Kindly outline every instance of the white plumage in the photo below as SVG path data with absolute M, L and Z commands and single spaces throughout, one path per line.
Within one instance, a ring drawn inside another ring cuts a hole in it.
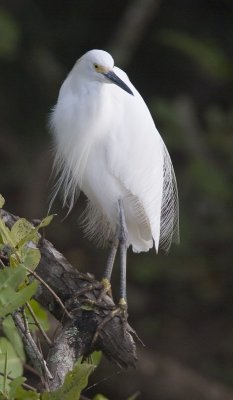
M 63 196 L 63 205 L 72 208 L 81 189 L 89 200 L 81 222 L 88 236 L 103 244 L 115 236 L 119 222 L 119 212 L 118 201 L 122 199 L 127 229 L 127 246 L 132 245 L 134 252 L 147 251 L 154 245 L 157 252 L 159 247 L 168 250 L 172 242 L 179 240 L 178 223 L 178 201 L 175 175 L 168 152 L 156 128 L 146 104 L 125 73 L 114 65 L 112 57 L 106 52 L 99 50 L 93 50 L 88 52 L 77 61 L 61 87 L 57 103 L 51 115 L 51 124 L 55 147 L 55 160 L 54 165 L 57 180 L 53 190 L 52 202 L 61 188 Z

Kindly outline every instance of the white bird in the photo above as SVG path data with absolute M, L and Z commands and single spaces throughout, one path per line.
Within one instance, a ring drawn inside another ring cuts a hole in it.
M 178 200 L 176 180 L 171 160 L 165 145 L 154 123 L 150 113 L 143 99 L 131 82 L 125 72 L 115 66 L 111 55 L 101 50 L 90 50 L 77 61 L 61 87 L 57 103 L 51 115 L 50 122 L 54 140 L 55 154 L 54 167 L 57 180 L 52 195 L 52 202 L 61 188 L 63 197 L 63 206 L 69 205 L 69 211 L 73 207 L 80 190 L 84 192 L 87 198 L 87 205 L 82 220 L 82 224 L 87 235 L 101 244 L 111 241 L 112 245 L 103 280 L 107 288 L 110 281 L 115 256 L 120 242 L 121 281 L 119 305 L 126 308 L 126 249 L 131 245 L 134 252 L 147 251 L 154 246 L 157 252 L 160 247 L 168 251 L 172 242 L 179 242 L 178 209 Z

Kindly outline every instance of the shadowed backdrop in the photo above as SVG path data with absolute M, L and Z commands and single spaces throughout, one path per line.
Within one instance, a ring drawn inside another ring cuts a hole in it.
M 77 59 L 87 50 L 98 48 L 111 52 L 117 66 L 124 69 L 149 106 L 157 127 L 167 146 L 173 161 L 179 187 L 181 244 L 172 248 L 168 255 L 149 253 L 129 254 L 128 279 L 129 322 L 134 327 L 147 347 L 138 346 L 139 362 L 136 370 L 120 372 L 104 360 L 92 380 L 99 385 L 85 393 L 89 396 L 102 392 L 112 400 L 125 399 L 139 390 L 142 400 L 183 400 L 227 399 L 233 397 L 233 327 L 232 310 L 233 306 L 232 235 L 232 132 L 233 128 L 232 95 L 233 67 L 232 63 L 233 9 L 231 0 L 173 0 L 96 1 L 92 0 L 47 2 L 42 0 L 13 0 L 0 2 L 0 191 L 6 199 L 6 208 L 13 213 L 28 218 L 41 218 L 47 214 L 50 185 L 49 179 L 53 159 L 51 137 L 47 128 L 48 115 L 56 101 L 60 85 Z M 52 210 L 58 214 L 45 236 L 81 271 L 88 271 L 100 278 L 107 255 L 106 250 L 98 249 L 84 237 L 77 222 L 86 201 L 82 195 L 80 201 L 68 217 L 62 222 L 66 212 L 57 201 Z M 116 270 L 113 277 L 113 292 L 118 286 L 118 275 Z

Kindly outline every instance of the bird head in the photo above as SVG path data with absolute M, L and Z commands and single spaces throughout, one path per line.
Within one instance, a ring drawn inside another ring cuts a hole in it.
M 132 91 L 122 79 L 120 79 L 114 71 L 114 60 L 110 54 L 102 50 L 91 50 L 86 53 L 78 60 L 76 64 L 79 70 L 82 70 L 82 74 L 86 76 L 90 80 L 94 80 L 110 84 L 108 83 L 114 84 L 118 86 L 129 94 L 133 95 Z

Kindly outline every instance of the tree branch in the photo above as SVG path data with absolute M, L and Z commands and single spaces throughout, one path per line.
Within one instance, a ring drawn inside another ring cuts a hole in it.
M 40 374 L 44 377 L 47 382 L 48 379 L 52 379 L 52 376 L 45 362 L 43 357 L 30 333 L 29 329 L 25 326 L 22 318 L 19 312 L 15 312 L 11 315 L 17 328 L 22 338 L 23 342 L 25 346 L 25 349 L 29 357 L 33 362 L 34 366 Z
M 117 315 L 110 319 L 99 333 L 97 339 L 93 345 L 92 341 L 98 327 L 108 316 L 115 304 L 109 296 L 105 295 L 101 303 L 101 308 L 95 305 L 99 295 L 100 285 L 90 274 L 80 274 L 49 241 L 41 237 L 39 247 L 41 254 L 41 260 L 39 265 L 36 270 L 36 274 L 52 289 L 61 300 L 72 317 L 72 319 L 69 318 L 52 293 L 45 285 L 41 284 L 36 294 L 35 298 L 61 322 L 62 326 L 61 331 L 57 337 L 53 346 L 50 350 L 47 361 L 48 368 L 53 377 L 49 384 L 51 390 L 55 390 L 63 383 L 66 373 L 71 370 L 78 357 L 82 356 L 86 356 L 95 350 L 101 350 L 110 361 L 122 367 L 134 366 L 136 361 L 136 347 L 132 335 L 134 332 L 127 323 L 126 332 L 123 328 L 121 319 Z M 18 218 L 1 209 L 1 217 L 10 228 Z M 84 291 L 85 287 L 92 285 L 94 290 Z M 78 292 L 83 294 L 77 296 Z

